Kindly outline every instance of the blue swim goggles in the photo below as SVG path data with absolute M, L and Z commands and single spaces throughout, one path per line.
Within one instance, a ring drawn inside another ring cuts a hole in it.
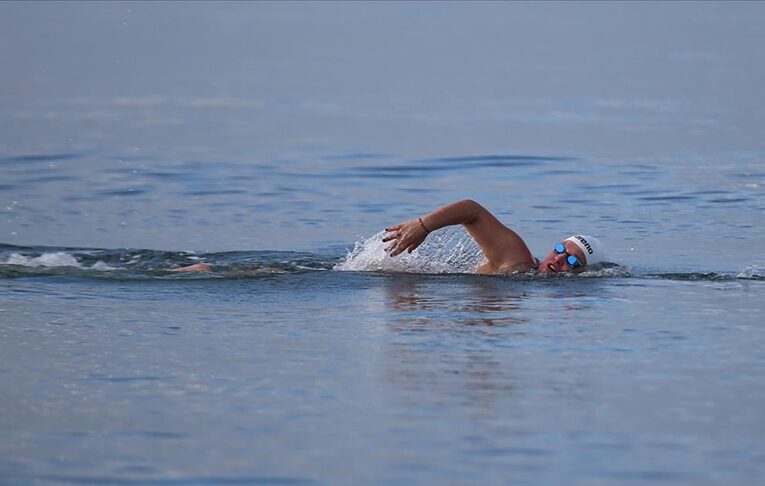
M 577 268 L 583 266 L 583 264 L 577 256 L 568 253 L 564 244 L 559 242 L 554 248 L 554 254 L 566 254 L 566 261 L 571 268 Z

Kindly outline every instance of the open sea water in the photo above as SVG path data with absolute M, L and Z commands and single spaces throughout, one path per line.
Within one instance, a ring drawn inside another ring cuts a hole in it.
M 269 484 L 761 484 L 765 479 L 765 96 L 765 4 L 761 3 L 0 3 L 0 484 L 264 483 Z M 591 233 L 606 244 L 610 264 L 578 275 L 472 276 L 481 254 L 459 227 L 435 232 L 416 253 L 393 259 L 383 253 L 381 229 L 463 197 L 476 199 L 521 235 L 539 258 L 572 232 Z M 210 274 L 179 274 L 169 270 L 202 261 L 213 265 Z

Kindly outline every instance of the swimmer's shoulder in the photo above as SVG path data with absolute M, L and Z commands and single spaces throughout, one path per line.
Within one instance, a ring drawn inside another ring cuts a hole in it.
M 503 265 L 500 269 L 499 274 L 522 273 L 526 273 L 538 269 L 538 263 L 535 261 L 531 263 L 527 262 L 518 263 L 510 265 Z
M 487 275 L 504 275 L 514 273 L 524 273 L 537 270 L 539 265 L 539 260 L 533 256 L 533 261 L 511 262 L 497 266 L 493 265 L 486 261 L 478 266 L 476 273 Z

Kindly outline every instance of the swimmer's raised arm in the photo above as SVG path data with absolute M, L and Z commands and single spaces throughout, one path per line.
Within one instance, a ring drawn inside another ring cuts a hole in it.
M 503 271 L 526 270 L 534 265 L 534 260 L 527 246 L 521 237 L 502 223 L 480 204 L 471 200 L 462 200 L 439 208 L 424 216 L 386 228 L 388 234 L 383 238 L 383 242 L 394 241 L 386 249 L 393 257 L 405 251 L 410 253 L 422 243 L 430 232 L 435 231 L 446 226 L 461 224 L 475 240 L 482 250 L 487 260 L 479 269 L 482 273 L 498 273 Z

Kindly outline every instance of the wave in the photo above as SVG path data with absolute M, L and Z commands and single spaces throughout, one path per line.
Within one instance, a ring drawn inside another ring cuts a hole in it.
M 106 279 L 172 279 L 195 278 L 235 278 L 332 270 L 338 259 L 305 252 L 275 251 L 243 251 L 212 253 L 199 253 L 187 251 L 176 252 L 141 249 L 111 249 L 28 247 L 0 244 L 0 278 L 38 277 L 47 276 L 65 276 Z M 177 268 L 206 262 L 210 267 L 210 272 L 177 272 Z
M 392 258 L 387 255 L 382 238 L 384 231 L 360 240 L 345 255 L 287 251 L 242 251 L 211 253 L 177 252 L 141 249 L 102 249 L 84 248 L 30 247 L 0 244 L 0 279 L 49 276 L 118 280 L 160 280 L 253 278 L 327 271 L 426 274 L 472 274 L 482 259 L 481 251 L 472 239 L 463 230 L 455 229 L 435 233 L 413 253 Z M 511 274 L 502 277 L 520 280 L 603 278 L 633 278 L 687 281 L 733 281 L 738 280 L 765 281 L 765 265 L 751 265 L 738 273 L 704 272 L 635 273 L 629 268 L 612 262 L 594 266 L 581 273 L 544 274 L 537 272 Z M 178 268 L 205 262 L 211 269 L 205 272 L 178 272 Z

